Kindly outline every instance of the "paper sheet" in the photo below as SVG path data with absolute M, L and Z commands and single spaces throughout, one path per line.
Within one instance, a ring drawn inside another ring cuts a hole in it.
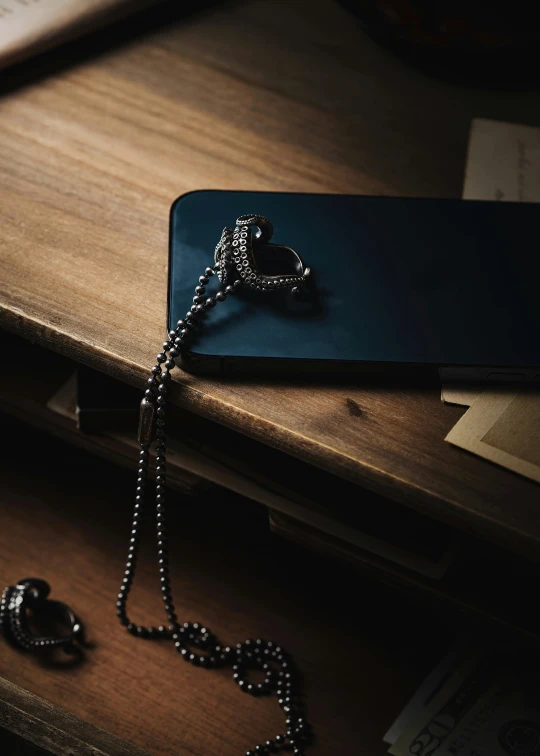
M 535 202 L 540 202 L 540 128 L 518 124 L 482 119 L 473 119 L 470 135 L 463 195 L 464 199 Z M 444 403 L 466 406 L 471 406 L 484 389 L 477 384 L 445 383 L 442 388 L 441 398 Z
M 540 128 L 518 124 L 482 119 L 474 119 L 471 130 L 463 195 L 464 199 L 513 201 L 524 202 L 540 202 Z
M 483 384 L 449 383 L 444 383 L 441 389 L 441 398 L 444 403 L 470 407 L 482 393 L 485 390 Z
M 441 398 L 446 403 L 471 407 L 446 437 L 447 441 L 540 483 L 540 389 L 525 388 L 521 390 L 498 388 L 487 388 L 483 385 L 445 383 L 441 391 Z M 540 202 L 540 128 L 476 118 L 472 124 L 463 197 L 467 199 L 536 202 Z
M 473 404 L 448 434 L 445 440 L 479 455 L 495 463 L 540 483 L 540 393 L 523 390 L 519 392 L 486 390 Z

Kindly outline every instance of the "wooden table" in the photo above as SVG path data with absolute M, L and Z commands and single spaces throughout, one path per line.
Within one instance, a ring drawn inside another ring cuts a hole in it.
M 169 6 L 5 72 L 0 108 L 1 325 L 131 383 L 142 384 L 163 337 L 166 295 L 168 212 L 173 199 L 184 192 L 204 188 L 286 190 L 450 197 L 460 195 L 468 129 L 474 115 L 540 123 L 537 94 L 481 91 L 446 83 L 410 68 L 364 36 L 353 17 L 331 0 L 263 1 L 218 5 L 197 15 L 181 17 Z M 174 402 L 386 496 L 477 532 L 535 550 L 540 540 L 538 486 L 442 441 L 463 410 L 441 404 L 437 389 L 401 389 L 357 384 L 332 387 L 257 381 L 224 382 L 176 374 Z
M 452 197 L 460 196 L 470 119 L 479 116 L 540 124 L 537 93 L 480 91 L 441 81 L 409 67 L 370 41 L 347 12 L 330 0 L 258 0 L 209 6 L 204 12 L 182 17 L 171 3 L 3 73 L 0 104 L 0 325 L 44 346 L 141 387 L 163 338 L 166 299 L 168 212 L 173 199 L 184 192 L 204 188 L 277 190 Z M 539 486 L 443 442 L 463 410 L 441 404 L 438 389 L 360 384 L 325 386 L 273 380 L 223 382 L 176 373 L 172 401 L 203 416 L 372 491 L 467 530 L 537 556 L 540 541 Z M 222 598 L 214 604 L 200 597 L 220 594 L 211 573 L 181 582 L 185 603 L 214 626 L 218 619 L 239 632 L 274 632 L 301 656 L 315 700 L 311 715 L 323 723 L 318 753 L 383 754 L 380 736 L 430 664 L 410 651 L 427 643 L 431 633 L 415 635 L 398 648 L 402 630 L 387 635 L 384 653 L 377 644 L 381 626 L 391 625 L 396 614 L 388 611 L 379 625 L 372 617 L 360 643 L 350 614 L 328 593 L 324 617 L 335 611 L 346 628 L 336 631 L 328 618 L 320 629 L 321 604 L 311 587 L 307 614 L 295 613 L 301 578 L 282 595 L 254 544 L 247 555 L 272 597 L 268 615 L 259 606 L 248 623 L 234 604 L 222 614 Z M 188 717 L 178 725 L 171 742 L 190 753 L 235 753 L 256 735 L 251 702 L 241 711 L 242 727 L 234 728 L 235 705 L 218 725 L 208 707 L 207 688 L 187 669 L 196 694 L 177 690 L 176 668 L 169 670 L 170 649 L 148 646 L 151 681 L 142 682 L 141 699 L 148 710 L 141 738 L 132 736 L 140 708 L 126 704 L 125 691 L 135 692 L 140 683 L 129 669 L 137 665 L 140 644 L 113 633 L 107 607 L 116 585 L 104 561 L 124 542 L 113 530 L 102 545 L 102 526 L 92 529 L 91 509 L 82 508 L 80 518 L 96 544 L 82 556 L 73 546 L 73 575 L 64 573 L 60 554 L 51 565 L 56 591 L 76 605 L 73 586 L 79 587 L 82 606 L 93 606 L 104 627 L 96 631 L 102 651 L 91 675 L 61 676 L 45 668 L 37 678 L 32 661 L 8 662 L 11 678 L 123 736 L 163 754 L 171 752 L 159 734 L 169 727 L 175 708 L 158 709 L 159 685 L 198 724 L 190 730 Z M 37 550 L 28 560 L 12 545 L 27 536 L 24 512 L 36 504 L 29 486 L 22 507 L 6 506 L 4 513 L 15 536 L 1 546 L 10 564 L 25 572 L 46 567 Z M 369 675 L 374 687 L 362 687 L 362 701 L 337 710 L 356 681 L 334 677 L 334 668 L 350 664 L 340 644 L 355 646 L 352 675 Z M 55 528 L 63 529 L 67 544 L 82 538 L 79 521 L 54 515 L 47 529 L 31 531 L 54 554 Z M 395 667 L 404 656 L 415 667 L 394 697 Z M 391 693 L 393 705 L 377 720 L 378 705 Z M 325 575 L 311 560 L 302 577 Z M 227 575 L 233 582 L 246 564 L 234 562 Z M 87 683 L 89 692 L 78 704 L 77 680 Z M 109 689 L 108 665 L 117 670 L 117 688 Z M 129 668 L 115 667 L 129 645 Z M 54 504 L 66 511 L 74 489 Z M 227 694 L 221 677 L 216 689 L 224 707 Z M 196 570 L 200 556 L 187 550 L 186 557 Z M 254 585 L 246 577 L 246 595 L 255 601 Z M 82 574 L 88 566 L 95 570 L 95 585 Z M 141 597 L 154 583 L 144 574 Z M 321 650 L 327 640 L 333 647 L 331 658 Z M 275 711 L 265 720 L 271 734 Z M 40 381 L 40 363 L 34 364 L 35 381 Z M 305 633 L 306 618 L 316 630 Z M 114 699 L 104 706 L 104 691 Z M 337 592 L 345 602 L 351 592 Z

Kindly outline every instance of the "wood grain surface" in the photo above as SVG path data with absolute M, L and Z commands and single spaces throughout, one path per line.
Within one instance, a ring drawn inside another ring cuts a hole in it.
M 166 299 L 168 210 L 174 198 L 186 191 L 205 188 L 314 191 L 397 195 L 460 196 L 468 129 L 474 115 L 540 124 L 537 94 L 480 91 L 441 81 L 404 64 L 369 40 L 342 6 L 330 0 L 259 0 L 216 5 L 190 17 L 180 17 L 171 6 L 20 66 L 4 79 L 0 110 L 0 173 L 1 321 L 5 327 L 140 386 L 163 339 Z M 177 374 L 173 400 L 211 418 L 387 496 L 473 530 L 496 536 L 503 528 L 535 549 L 540 541 L 539 487 L 442 441 L 463 410 L 442 405 L 436 388 L 353 385 L 330 386 L 273 381 L 218 381 Z
M 89 645 L 82 663 L 70 667 L 66 656 L 41 660 L 16 651 L 0 640 L 0 673 L 4 678 L 155 755 L 236 756 L 283 730 L 283 718 L 275 699 L 255 699 L 242 693 L 226 670 L 209 672 L 184 663 L 169 643 L 146 641 L 130 637 L 115 619 L 115 601 L 125 562 L 134 475 L 82 451 L 2 420 L 12 442 L 0 465 L 0 585 L 10 584 L 26 576 L 38 576 L 51 583 L 51 597 L 67 602 L 84 622 Z M 176 498 L 170 493 L 171 580 L 180 619 L 206 623 L 226 644 L 252 637 L 274 638 L 293 654 L 304 678 L 308 716 L 317 729 L 317 745 L 308 752 L 314 755 L 381 756 L 387 751 L 380 739 L 424 675 L 452 641 L 454 630 L 431 610 L 371 582 L 367 582 L 269 534 L 266 511 L 236 498 L 225 500 Z M 160 624 L 162 616 L 152 526 L 148 523 L 129 612 L 137 622 Z
M 499 626 L 501 630 L 521 631 L 523 638 L 540 638 L 536 614 L 528 599 L 540 578 L 540 555 L 532 552 L 535 563 L 510 550 L 490 545 L 485 539 L 466 537 L 456 530 L 305 463 L 237 433 L 178 407 L 170 408 L 167 444 L 167 485 L 183 495 L 213 497 L 224 488 L 252 501 L 253 508 L 261 504 L 269 509 L 272 530 L 309 548 L 342 559 L 370 575 L 376 583 L 386 583 L 439 602 L 451 611 L 469 614 L 474 620 Z M 73 364 L 70 360 L 15 336 L 7 336 L 9 354 L 17 361 L 18 372 L 5 371 L 0 377 L 0 411 L 114 463 L 135 470 L 139 451 L 132 431 L 85 434 L 76 429 L 71 388 L 65 396 L 66 378 L 72 374 Z M 449 572 L 441 579 L 434 579 L 434 557 L 443 558 L 444 551 L 453 556 Z M 40 383 L 33 378 L 33 365 L 40 363 Z
M 33 752 L 22 747 L 30 742 L 40 749 L 39 753 L 57 756 L 121 756 L 149 756 L 149 754 L 126 741 L 118 738 L 78 718 L 45 700 L 28 692 L 0 677 L 0 721 L 3 728 L 0 732 L 0 745 L 4 746 L 3 733 L 7 730 L 13 737 L 18 736 L 18 740 L 9 740 L 10 750 L 4 751 L 12 756 Z

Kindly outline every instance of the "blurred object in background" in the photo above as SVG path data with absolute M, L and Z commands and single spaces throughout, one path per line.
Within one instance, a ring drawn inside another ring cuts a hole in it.
M 3 0 L 0 4 L 0 69 L 16 63 L 34 54 L 88 32 L 93 29 L 115 21 L 152 4 L 152 0 L 35 0 L 28 2 L 24 0 Z
M 540 34 L 540 14 L 538 4 L 527 0 L 514 0 L 510 2 L 494 2 L 490 0 L 340 0 L 341 4 L 357 16 L 366 32 L 377 41 L 433 73 L 490 85 L 520 87 L 537 82 Z

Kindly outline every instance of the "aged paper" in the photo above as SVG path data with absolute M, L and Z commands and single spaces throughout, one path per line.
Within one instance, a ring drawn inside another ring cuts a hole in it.
M 446 403 L 471 407 L 445 438 L 448 441 L 540 483 L 540 389 L 487 388 L 483 385 L 445 383 L 441 391 L 441 398 Z M 463 197 L 467 199 L 536 202 L 540 202 L 540 128 L 476 118 L 472 124 Z
M 517 392 L 490 389 L 485 391 L 473 404 L 448 434 L 445 440 L 483 457 L 540 483 L 540 393 L 524 389 Z
M 535 202 L 540 203 L 540 128 L 531 126 L 484 119 L 474 119 L 471 127 L 463 195 L 463 199 Z M 441 400 L 446 403 L 470 407 L 483 391 L 484 387 L 477 384 L 445 383 L 441 391 Z
M 474 402 L 484 391 L 484 384 L 451 383 L 443 383 L 441 390 L 441 398 L 444 403 L 470 407 Z
M 484 200 L 494 200 L 525 202 L 540 202 L 540 128 L 518 124 L 482 119 L 474 119 L 471 128 L 463 195 L 463 199 Z

